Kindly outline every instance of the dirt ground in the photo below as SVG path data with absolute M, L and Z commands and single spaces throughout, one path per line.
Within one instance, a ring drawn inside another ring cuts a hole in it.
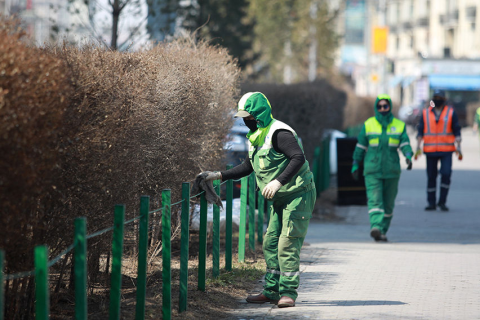
M 261 244 L 257 243 L 255 252 L 247 250 L 244 263 L 239 263 L 237 254 L 238 242 L 238 235 L 233 237 L 233 252 L 232 271 L 225 271 L 225 263 L 224 252 L 221 252 L 220 265 L 220 276 L 214 280 L 212 276 L 212 257 L 211 238 L 208 239 L 207 258 L 207 276 L 205 292 L 198 290 L 198 234 L 192 233 L 190 239 L 189 258 L 187 312 L 178 313 L 179 299 L 180 247 L 179 241 L 172 241 L 172 259 L 171 263 L 172 273 L 171 291 L 172 319 L 228 319 L 228 310 L 235 309 L 239 301 L 247 296 L 265 273 L 266 266 L 263 257 Z M 148 270 L 147 283 L 146 319 L 162 319 L 162 263 L 161 253 L 153 259 Z M 121 319 L 135 319 L 136 293 L 136 257 L 132 256 L 124 259 L 122 263 L 122 290 Z M 104 286 L 93 287 L 88 296 L 88 319 L 99 320 L 108 318 L 109 300 L 109 289 Z M 53 296 L 51 319 L 71 319 L 74 315 L 74 297 L 67 294 L 59 296 Z M 221 249 L 225 248 L 224 239 L 221 239 Z M 248 234 L 246 241 L 248 248 Z
M 173 319 L 229 319 L 229 310 L 236 308 L 241 300 L 258 288 L 258 280 L 264 275 L 266 266 L 261 248 L 261 244 L 257 243 L 255 252 L 247 250 L 244 263 L 238 263 L 238 234 L 233 236 L 233 248 L 232 271 L 225 271 L 225 261 L 224 257 L 225 239 L 221 238 L 220 276 L 214 280 L 212 276 L 212 239 L 208 237 L 207 260 L 207 276 L 205 292 L 198 290 L 198 233 L 191 232 L 189 254 L 188 288 L 187 311 L 179 313 L 180 243 L 176 240 L 172 241 L 172 283 L 171 302 Z M 162 262 L 161 252 L 153 258 L 148 268 L 147 285 L 146 319 L 162 319 Z M 137 257 L 133 254 L 125 255 L 123 263 L 121 319 L 135 319 L 136 296 Z M 88 307 L 89 319 L 98 320 L 108 318 L 109 298 L 109 287 L 103 284 L 108 283 L 109 275 L 100 275 L 103 285 L 93 286 L 88 295 L 89 303 Z M 337 194 L 337 188 L 332 186 L 321 194 L 316 203 L 312 219 L 326 221 L 333 221 L 342 219 L 335 214 L 335 206 Z M 56 320 L 71 319 L 74 315 L 74 296 L 60 292 L 58 295 L 52 294 L 52 310 L 51 319 Z M 246 243 L 248 248 L 248 233 Z

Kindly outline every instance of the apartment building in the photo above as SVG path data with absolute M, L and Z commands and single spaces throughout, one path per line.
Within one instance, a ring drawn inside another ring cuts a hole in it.
M 362 45 L 366 52 L 367 60 L 356 63 L 351 74 L 356 86 L 356 94 L 374 96 L 381 92 L 388 92 L 394 101 L 404 106 L 417 106 L 429 100 L 432 89 L 445 89 L 451 104 L 455 107 L 464 122 L 465 106 L 470 102 L 479 101 L 480 83 L 480 0 L 365 0 L 365 41 Z M 377 26 L 388 26 L 387 49 L 385 53 L 375 54 L 371 53 L 372 39 L 372 29 Z M 357 3 L 358 1 L 349 0 L 346 4 Z
M 87 7 L 81 3 L 76 3 L 70 4 L 65 0 L 0 0 L 0 15 L 4 15 L 8 16 L 15 15 L 21 18 L 24 27 L 31 40 L 37 45 L 42 45 L 49 42 L 64 38 L 68 40 L 78 41 L 83 38 L 91 36 L 89 25 Z

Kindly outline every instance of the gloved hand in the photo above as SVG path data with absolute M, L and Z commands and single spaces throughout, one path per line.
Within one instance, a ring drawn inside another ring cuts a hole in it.
M 358 171 L 359 167 L 358 163 L 354 162 L 352 166 L 352 171 L 351 169 L 352 177 L 356 182 L 359 178 L 359 173 Z
M 418 160 L 417 159 L 422 153 L 421 149 L 419 148 L 418 147 L 414 155 L 414 160 Z
M 206 178 L 205 176 L 205 181 L 209 181 L 218 180 L 222 179 L 221 173 L 217 171 L 215 172 L 210 171 L 206 171 L 199 174 L 207 174 Z
M 461 151 L 461 149 L 457 148 L 457 151 L 456 149 L 455 153 L 458 157 L 458 160 L 461 161 L 463 160 L 463 155 Z
M 412 169 L 412 165 L 411 156 L 409 159 L 408 157 L 406 158 L 407 170 L 411 170 Z
M 267 199 L 272 199 L 276 193 L 282 186 L 282 184 L 277 180 L 275 179 L 266 185 L 262 192 L 262 195 Z

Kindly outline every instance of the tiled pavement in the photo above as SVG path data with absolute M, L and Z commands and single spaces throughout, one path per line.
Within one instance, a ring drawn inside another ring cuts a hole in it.
M 271 304 L 255 305 L 243 303 L 228 315 L 233 319 L 407 319 L 417 320 L 444 319 L 457 319 L 461 320 L 480 319 L 480 152 L 477 137 L 473 135 L 466 137 L 464 132 L 464 149 L 467 158 L 462 163 L 454 162 L 454 171 L 448 204 L 451 210 L 447 212 L 424 212 L 426 178 L 423 163 L 417 163 L 416 170 L 402 174 L 392 225 L 388 235 L 390 243 L 375 243 L 368 238 L 369 225 L 365 206 L 337 208 L 337 213 L 346 219 L 338 223 L 311 222 L 306 242 L 310 244 L 302 248 L 301 263 L 301 283 L 296 307 L 280 309 Z M 259 282 L 258 292 L 262 288 Z

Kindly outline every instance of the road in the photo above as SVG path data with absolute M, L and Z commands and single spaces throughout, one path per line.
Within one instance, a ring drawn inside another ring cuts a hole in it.
M 464 161 L 454 160 L 451 188 L 447 204 L 450 208 L 449 212 L 436 211 L 432 212 L 423 211 L 426 204 L 426 185 L 425 156 L 414 162 L 414 171 L 403 171 L 400 181 L 394 216 L 388 236 L 389 243 L 375 243 L 370 238 L 367 208 L 363 206 L 337 207 L 337 214 L 344 217 L 344 221 L 329 223 L 312 221 L 301 256 L 301 283 L 296 307 L 280 309 L 272 305 L 253 305 L 245 303 L 231 314 L 232 319 L 420 319 L 480 319 L 480 144 L 477 136 L 469 128 L 462 130 Z

